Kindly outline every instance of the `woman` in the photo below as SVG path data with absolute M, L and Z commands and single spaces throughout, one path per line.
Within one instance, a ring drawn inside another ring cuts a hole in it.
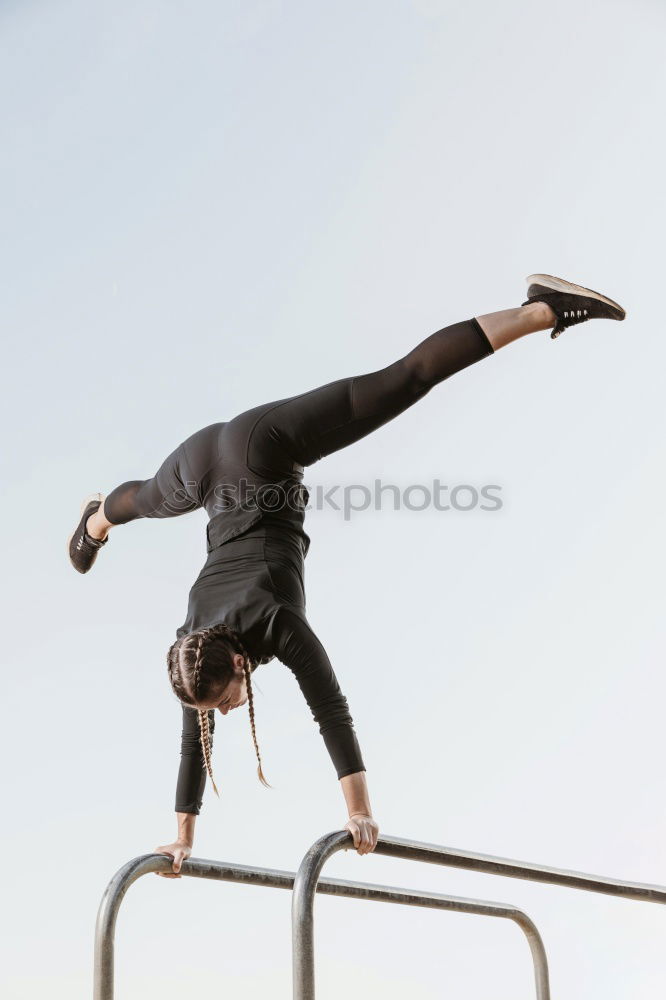
M 224 715 L 247 702 L 260 779 L 265 785 L 255 727 L 251 675 L 256 666 L 276 657 L 293 671 L 322 734 L 341 784 L 349 816 L 346 826 L 360 855 L 375 848 L 379 831 L 371 811 L 363 761 L 349 710 L 325 651 L 306 621 L 302 563 L 310 542 L 302 527 L 307 494 L 302 484 L 303 468 L 367 435 L 412 405 L 436 384 L 526 334 L 550 328 L 553 339 L 569 326 L 594 318 L 624 320 L 625 312 L 616 302 L 589 289 L 544 274 L 528 277 L 528 297 L 522 306 L 456 323 L 430 336 L 400 360 L 380 371 L 331 383 L 300 395 L 256 407 L 227 422 L 206 426 L 179 445 L 150 480 L 125 482 L 103 498 L 100 493 L 84 502 L 81 519 L 69 542 L 70 561 L 81 574 L 90 570 L 112 527 L 141 517 L 168 518 L 203 507 L 208 513 L 206 562 L 190 592 L 187 617 L 167 655 L 170 682 L 183 707 L 181 757 L 176 796 L 178 838 L 156 850 L 174 857 L 170 877 L 179 877 L 181 862 L 190 855 L 207 773 L 213 781 L 211 754 L 216 709 Z

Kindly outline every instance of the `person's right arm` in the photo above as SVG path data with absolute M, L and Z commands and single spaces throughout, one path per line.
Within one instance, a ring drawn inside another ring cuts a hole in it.
M 275 617 L 272 627 L 272 635 L 275 655 L 292 671 L 316 721 L 339 779 L 354 773 L 366 771 L 346 697 L 342 692 L 325 649 L 303 616 L 283 606 Z
M 177 822 L 177 836 L 174 842 L 156 848 L 154 852 L 172 855 L 174 859 L 171 872 L 161 873 L 167 877 L 180 877 L 181 862 L 190 856 L 194 840 L 196 817 L 200 812 L 207 777 L 199 735 L 198 713 L 196 709 L 182 705 L 182 727 L 180 763 L 177 782 L 175 807 Z M 209 728 L 212 742 L 215 725 L 214 710 L 209 712 Z

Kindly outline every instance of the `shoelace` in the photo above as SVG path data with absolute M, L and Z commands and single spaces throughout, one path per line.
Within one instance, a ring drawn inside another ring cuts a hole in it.
M 557 339 L 565 329 L 574 324 L 585 321 L 593 315 L 587 308 L 581 308 L 579 309 L 567 309 L 557 314 L 557 323 L 551 332 L 551 339 Z M 522 305 L 526 305 L 535 301 L 545 301 L 555 310 L 553 303 L 558 293 L 552 292 L 541 292 L 535 295 L 531 295 Z
M 588 318 L 589 312 L 586 308 L 575 310 L 564 310 L 557 324 L 551 333 L 551 339 L 555 339 L 560 336 L 563 331 L 569 326 L 576 323 L 584 321 Z
M 569 318 L 569 317 L 573 319 L 575 317 L 579 318 L 582 316 L 584 317 L 588 315 L 588 310 L 586 309 L 580 310 L 575 311 L 574 310 L 568 311 L 564 311 L 564 318 Z

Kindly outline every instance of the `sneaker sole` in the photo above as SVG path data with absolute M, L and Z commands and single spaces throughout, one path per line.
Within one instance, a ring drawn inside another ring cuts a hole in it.
M 93 501 L 99 500 L 101 504 L 104 500 L 105 496 L 98 492 L 87 496 L 82 503 L 80 508 L 79 521 L 81 520 L 84 511 L 87 505 Z M 77 525 L 70 535 L 67 540 L 67 547 L 66 549 L 68 557 L 71 562 L 70 551 L 70 547 L 72 539 L 78 527 L 78 523 Z
M 613 300 L 591 289 L 584 287 L 554 276 L 545 274 L 532 274 L 526 279 L 528 286 L 532 284 L 539 284 L 558 292 L 573 294 L 580 294 L 597 300 L 617 310 L 621 315 L 621 319 L 625 319 L 626 313 L 623 307 Z

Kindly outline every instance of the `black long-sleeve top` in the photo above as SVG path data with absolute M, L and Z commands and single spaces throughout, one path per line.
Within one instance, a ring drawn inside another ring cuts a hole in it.
M 187 620 L 177 633 L 179 637 L 203 627 L 222 622 L 236 630 L 256 663 L 265 663 L 276 657 L 292 670 L 322 735 L 339 778 L 365 769 L 347 701 L 341 690 L 327 654 L 306 620 L 303 563 L 310 542 L 302 527 L 302 517 L 292 514 L 289 521 L 282 516 L 264 515 L 259 522 L 236 531 L 226 515 L 223 534 L 219 534 L 213 518 L 208 526 L 208 558 L 190 593 Z M 200 812 L 206 776 L 199 738 L 198 714 L 195 709 L 183 706 L 181 754 L 176 793 L 175 811 L 196 814 Z M 211 735 L 215 725 L 215 711 L 209 711 Z

